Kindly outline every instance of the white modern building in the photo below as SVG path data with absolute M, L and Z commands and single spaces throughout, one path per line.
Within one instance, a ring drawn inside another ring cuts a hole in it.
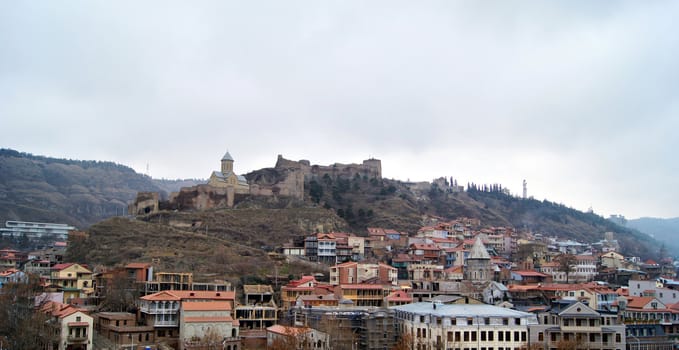
M 395 312 L 395 319 L 401 332 L 410 335 L 413 342 L 413 349 L 445 349 L 460 350 L 464 349 L 509 350 L 518 350 L 527 345 L 529 337 L 528 332 L 528 326 L 539 324 L 537 318 L 534 314 L 483 304 L 448 304 L 421 302 L 391 307 Z
M 62 240 L 67 240 L 69 231 L 75 230 L 76 228 L 65 224 L 49 223 L 14 221 L 5 221 L 5 228 L 0 228 L 0 234 L 4 237 L 20 237 L 24 236 L 30 239 L 33 239 L 47 237 Z

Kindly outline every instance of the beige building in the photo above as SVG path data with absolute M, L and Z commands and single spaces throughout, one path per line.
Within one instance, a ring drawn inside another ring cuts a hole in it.
M 234 320 L 231 313 L 232 309 L 230 301 L 185 301 L 181 302 L 179 338 L 179 350 L 192 349 L 203 349 L 218 346 L 221 348 L 231 350 L 238 350 L 240 343 L 238 325 L 238 321 Z
M 56 350 L 92 350 L 93 346 L 92 342 L 93 336 L 93 318 L 82 311 L 70 305 L 56 302 L 49 302 L 41 309 L 45 312 L 50 315 L 56 328 L 55 332 L 58 338 L 58 344 L 52 348 Z
M 57 289 L 63 291 L 64 297 L 63 303 L 68 303 L 75 298 L 84 298 L 90 295 L 94 292 L 92 271 L 87 268 L 86 267 L 76 263 L 55 264 L 52 268 L 50 276 L 50 289 Z

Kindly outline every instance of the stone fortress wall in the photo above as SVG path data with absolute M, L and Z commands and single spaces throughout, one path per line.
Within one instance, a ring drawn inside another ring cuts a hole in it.
M 313 165 L 307 160 L 293 161 L 284 158 L 279 154 L 274 168 L 268 168 L 257 170 L 245 175 L 249 186 L 248 192 L 238 196 L 255 196 L 274 197 L 281 196 L 294 198 L 300 200 L 304 199 L 304 186 L 305 182 L 315 178 L 321 178 L 326 175 L 334 178 L 338 176 L 352 178 L 357 175 L 381 179 L 381 161 L 377 159 L 364 160 L 362 164 L 343 164 L 337 163 L 327 166 Z M 136 199 L 128 208 L 129 215 L 141 215 L 154 213 L 160 210 L 202 210 L 216 208 L 226 208 L 233 207 L 236 195 L 240 192 L 228 187 L 217 187 L 205 184 L 182 188 L 179 192 L 171 193 L 167 201 L 159 201 L 157 193 L 139 192 Z

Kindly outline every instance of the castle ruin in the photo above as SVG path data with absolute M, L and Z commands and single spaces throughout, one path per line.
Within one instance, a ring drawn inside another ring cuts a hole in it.
M 364 160 L 361 164 L 343 164 L 337 163 L 327 166 L 313 165 L 307 160 L 294 161 L 286 159 L 279 154 L 274 168 L 265 168 L 243 175 L 236 175 L 233 165 L 234 160 L 227 150 L 221 161 L 220 171 L 213 171 L 207 184 L 181 188 L 179 192 L 171 193 L 166 201 L 159 201 L 159 194 L 150 192 L 139 192 L 134 202 L 129 205 L 128 212 L 132 215 L 142 215 L 154 213 L 160 210 L 202 210 L 216 208 L 232 208 L 237 202 L 250 196 L 276 197 L 281 196 L 303 200 L 305 182 L 328 175 L 333 178 L 339 177 L 352 178 L 356 176 L 381 179 L 381 161 L 377 159 Z

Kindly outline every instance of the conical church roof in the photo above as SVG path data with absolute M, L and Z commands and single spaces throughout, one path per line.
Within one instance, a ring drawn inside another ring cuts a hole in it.
M 490 256 L 487 251 L 484 244 L 482 242 L 480 237 L 477 237 L 471 249 L 468 259 L 491 259 Z
M 223 161 L 226 160 L 230 161 L 234 161 L 234 160 L 228 151 L 226 153 L 221 160 Z

